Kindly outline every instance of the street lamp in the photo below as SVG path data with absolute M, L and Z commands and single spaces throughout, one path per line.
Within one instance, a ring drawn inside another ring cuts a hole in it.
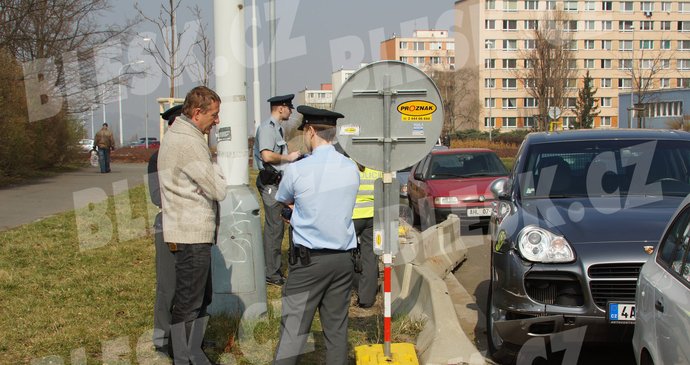
M 144 75 L 145 97 L 145 147 L 148 151 L 149 144 L 148 131 L 149 118 L 148 107 L 148 86 L 147 82 L 148 74 L 146 71 Z M 144 37 L 146 38 L 142 38 L 142 41 L 147 42 L 151 41 L 152 39 L 148 37 Z
M 131 62 L 120 67 L 118 74 L 118 88 L 119 110 L 119 119 L 120 147 L 122 147 L 124 142 L 123 139 L 123 133 L 122 112 L 122 103 L 121 88 L 121 84 L 120 80 L 123 70 L 127 67 L 134 64 L 140 64 L 144 62 L 143 60 L 136 60 L 138 61 Z
M 486 40 L 485 45 L 489 50 L 489 58 L 488 62 L 485 62 L 485 67 L 489 67 L 489 81 L 490 79 L 489 88 L 489 97 L 488 114 L 489 128 L 490 126 L 489 133 L 489 141 L 492 142 L 492 132 L 493 128 L 492 113 L 492 107 L 493 109 L 492 102 L 493 102 L 492 95 L 492 88 L 495 87 L 495 82 L 492 78 L 492 68 L 490 63 L 492 62 L 492 51 L 495 46 L 495 40 Z

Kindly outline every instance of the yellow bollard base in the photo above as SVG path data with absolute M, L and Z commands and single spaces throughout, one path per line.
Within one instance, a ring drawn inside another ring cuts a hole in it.
M 356 346 L 355 351 L 356 365 L 376 365 L 380 364 L 403 365 L 419 365 L 414 345 L 410 343 L 391 343 L 391 358 L 389 359 L 385 357 L 384 349 L 382 344 Z

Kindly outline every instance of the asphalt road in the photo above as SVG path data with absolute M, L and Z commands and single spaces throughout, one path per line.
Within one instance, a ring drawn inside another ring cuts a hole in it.
M 114 186 L 123 187 L 125 183 L 130 188 L 142 184 L 146 173 L 147 164 L 141 163 L 132 163 L 130 164 L 111 164 L 111 173 L 101 174 L 98 168 L 90 167 L 73 172 L 64 173 L 48 178 L 37 179 L 20 185 L 0 189 L 0 231 L 36 221 L 55 214 L 75 209 L 74 197 L 76 193 L 88 191 L 93 196 L 113 196 Z
M 466 233 L 464 231 L 462 236 L 468 249 L 467 259 L 455 272 L 455 276 L 470 295 L 469 298 L 474 298 L 474 302 L 456 303 L 468 309 L 465 313 L 472 313 L 461 318 L 461 325 L 470 339 L 474 339 L 479 350 L 483 353 L 487 352 L 485 318 L 490 270 L 490 241 L 488 235 L 484 235 L 478 230 Z M 635 365 L 632 345 L 618 345 L 616 346 L 585 346 L 581 348 L 578 364 L 600 364 Z M 549 354 L 549 364 L 575 365 L 563 361 L 561 353 Z M 548 362 L 539 360 L 533 362 L 533 364 L 544 364 Z

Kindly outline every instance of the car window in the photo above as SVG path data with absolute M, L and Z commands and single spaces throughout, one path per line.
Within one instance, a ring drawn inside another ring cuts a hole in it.
M 440 179 L 463 178 L 489 176 L 506 176 L 508 172 L 498 157 L 493 153 L 479 152 L 481 153 L 469 153 L 441 154 L 433 155 L 429 175 L 429 179 Z
M 690 141 L 610 140 L 593 140 L 535 144 L 529 147 L 528 156 L 520 175 L 520 190 L 523 197 L 551 197 L 621 195 L 667 195 L 684 196 L 690 193 Z
M 431 155 L 427 155 L 427 156 L 420 164 L 419 173 L 421 173 L 424 178 L 428 178 L 428 172 L 429 162 L 431 159 Z
M 688 244 L 690 241 L 690 207 L 687 207 L 682 213 L 678 215 L 674 222 L 670 226 L 666 234 L 661 243 L 657 260 L 661 265 L 674 272 L 686 280 L 690 280 L 690 269 L 688 266 L 689 263 L 687 259 L 688 251 Z

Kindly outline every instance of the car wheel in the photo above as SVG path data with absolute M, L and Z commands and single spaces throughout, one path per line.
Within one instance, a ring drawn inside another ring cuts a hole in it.
M 493 284 L 490 282 L 488 292 L 486 318 L 486 330 L 489 356 L 497 362 L 501 364 L 513 364 L 516 356 L 515 352 L 511 351 L 501 337 L 494 325 L 494 321 L 505 315 L 501 313 L 501 311 L 494 306 L 493 301 L 492 288 Z

